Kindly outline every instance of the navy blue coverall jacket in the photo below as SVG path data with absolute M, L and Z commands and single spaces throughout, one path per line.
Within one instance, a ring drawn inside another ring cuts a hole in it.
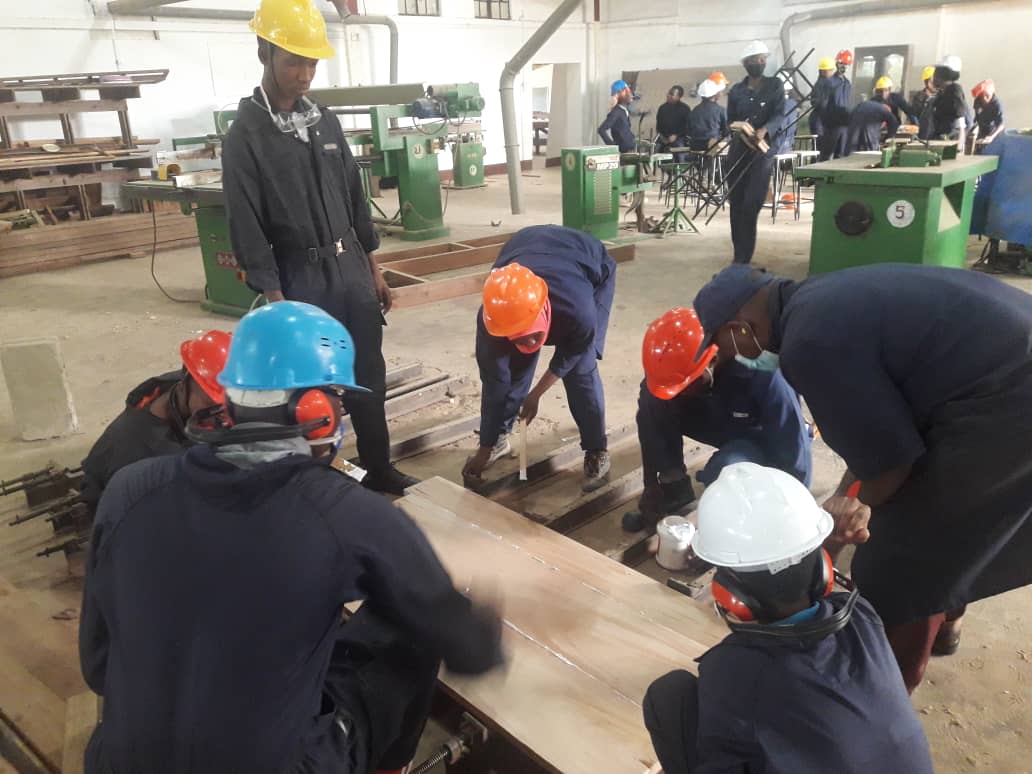
M 889 138 L 895 134 L 900 124 L 898 119 L 893 113 L 887 103 L 872 99 L 862 103 L 855 108 L 850 118 L 849 135 L 848 143 L 850 152 L 861 151 L 879 150 L 881 146 L 882 125 L 885 125 Z
M 834 157 L 841 157 L 847 155 L 847 139 L 852 101 L 852 85 L 848 79 L 837 74 L 819 80 L 814 89 L 812 102 L 823 129 L 820 160 L 824 161 Z
M 349 636 L 351 623 L 340 625 L 343 604 L 366 599 L 356 621 L 373 614 L 405 634 L 406 641 L 460 673 L 482 672 L 500 660 L 498 622 L 478 613 L 455 588 L 420 529 L 401 511 L 318 460 L 298 454 L 243 470 L 216 456 L 210 446 L 200 444 L 183 455 L 160 457 L 136 463 L 117 473 L 102 498 L 93 529 L 80 624 L 80 661 L 87 685 L 104 697 L 103 719 L 90 743 L 89 774 L 195 774 L 354 771 L 350 768 L 315 765 L 309 757 L 334 730 L 334 718 L 345 712 L 355 721 L 352 738 L 374 738 L 378 728 L 361 722 L 375 702 L 404 706 L 406 687 L 391 689 L 393 669 L 369 685 L 370 700 L 349 706 L 350 692 L 335 695 L 326 685 L 337 639 Z M 357 669 L 364 658 L 361 648 L 349 656 Z M 377 642 L 368 641 L 370 659 Z
M 546 282 L 553 320 L 545 344 L 555 347 L 548 369 L 563 380 L 572 414 L 580 432 L 584 450 L 606 449 L 603 388 L 596 363 L 603 355 L 609 316 L 615 291 L 616 264 L 599 240 L 583 232 L 559 226 L 549 225 L 523 228 L 504 246 L 493 267 L 498 268 L 515 262 L 525 266 Z M 480 446 L 493 446 L 503 432 L 508 432 L 531 387 L 539 352 L 525 355 L 507 338 L 491 336 L 484 326 L 481 307 L 477 317 L 476 354 L 482 384 Z
M 617 104 L 610 110 L 602 124 L 598 128 L 598 134 L 606 145 L 617 145 L 621 154 L 635 151 L 636 144 L 630 121 L 629 111 L 625 106 Z

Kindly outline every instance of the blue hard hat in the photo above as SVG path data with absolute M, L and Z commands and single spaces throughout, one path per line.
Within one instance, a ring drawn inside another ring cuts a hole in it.
M 611 86 L 611 97 L 619 93 L 625 89 L 629 88 L 628 84 L 624 80 L 620 79 L 613 82 Z
M 355 384 L 354 370 L 355 350 L 352 338 L 345 326 L 319 307 L 302 302 L 282 301 L 257 308 L 243 317 L 233 333 L 226 364 L 216 380 L 224 387 L 245 390 L 291 390 L 311 387 L 336 386 L 364 392 L 368 390 Z

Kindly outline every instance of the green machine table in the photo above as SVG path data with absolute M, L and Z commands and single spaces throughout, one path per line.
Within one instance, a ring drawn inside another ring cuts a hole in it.
M 809 165 L 799 170 L 801 178 L 816 181 L 809 272 L 813 274 L 881 262 L 919 263 L 960 268 L 964 267 L 975 185 L 977 177 L 996 169 L 996 156 L 963 156 L 928 166 L 880 166 L 882 154 L 860 153 L 844 158 Z
M 185 214 L 193 214 L 199 238 L 206 284 L 205 299 L 201 305 L 204 310 L 220 314 L 241 316 L 249 310 L 258 294 L 245 285 L 243 271 L 231 247 L 221 182 L 216 182 L 188 187 L 177 187 L 173 181 L 150 180 L 122 184 L 122 192 L 129 197 L 147 201 L 168 201 L 178 203 Z

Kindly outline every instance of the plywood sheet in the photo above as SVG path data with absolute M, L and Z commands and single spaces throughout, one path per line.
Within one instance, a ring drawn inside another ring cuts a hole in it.
M 503 595 L 504 642 L 511 659 L 508 670 L 479 679 L 442 675 L 445 687 L 550 769 L 567 774 L 640 774 L 656 762 L 642 719 L 641 702 L 651 680 L 675 668 L 694 669 L 694 659 L 727 633 L 711 612 L 642 575 L 446 480 L 435 478 L 420 483 L 398 502 L 426 533 L 459 587 L 493 587 Z

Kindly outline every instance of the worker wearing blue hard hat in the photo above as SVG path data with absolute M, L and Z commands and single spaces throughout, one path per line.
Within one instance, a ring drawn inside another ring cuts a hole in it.
M 129 466 L 116 475 L 103 495 L 95 521 L 81 614 L 80 655 L 86 684 L 104 698 L 104 721 L 95 730 L 86 755 L 86 772 L 178 772 L 192 760 L 205 771 L 332 772 L 398 771 L 410 763 L 428 714 L 440 661 L 457 673 L 479 674 L 500 663 L 500 620 L 490 605 L 476 605 L 457 591 L 424 535 L 403 512 L 328 465 L 341 438 L 340 395 L 367 392 L 355 381 L 355 343 L 342 323 L 313 305 L 286 301 L 253 310 L 239 322 L 219 384 L 224 386 L 229 427 L 209 427 L 203 411 L 187 427 L 197 445 L 181 456 L 159 457 Z M 341 624 L 344 603 L 366 600 L 357 614 Z
M 883 620 L 908 690 L 919 685 L 931 653 L 949 654 L 958 648 L 961 618 L 966 604 L 1032 583 L 1032 456 L 1027 452 L 1032 423 L 1032 296 L 988 276 L 932 266 L 879 264 L 834 271 L 798 282 L 740 265 L 725 269 L 699 291 L 694 303 L 705 332 L 702 348 L 715 342 L 723 355 L 760 370 L 778 369 L 804 399 L 826 443 L 843 458 L 848 468 L 836 495 L 824 504 L 836 519 L 835 542 L 858 543 L 851 567 L 854 578 Z M 859 499 L 848 495 L 859 480 Z
M 348 327 L 356 342 L 356 370 L 363 384 L 373 391 L 376 399 L 348 405 L 362 466 L 368 471 L 363 484 L 374 490 L 399 495 L 416 481 L 391 465 L 389 435 L 385 414 L 386 366 L 382 351 L 384 316 L 391 308 L 392 295 L 373 256 L 380 244 L 364 194 L 361 175 L 336 116 L 307 97 L 320 60 L 333 57 L 322 13 L 311 0 L 263 0 L 251 23 L 263 72 L 259 85 L 241 101 L 223 145 L 223 185 L 233 252 L 243 269 L 247 284 L 274 302 L 286 299 L 307 302 L 323 308 Z
M 621 153 L 633 152 L 636 146 L 635 138 L 631 128 L 629 106 L 633 100 L 633 94 L 628 84 L 623 79 L 612 82 L 611 87 L 611 95 L 615 102 L 603 122 L 598 128 L 598 134 L 606 145 L 617 145 Z

